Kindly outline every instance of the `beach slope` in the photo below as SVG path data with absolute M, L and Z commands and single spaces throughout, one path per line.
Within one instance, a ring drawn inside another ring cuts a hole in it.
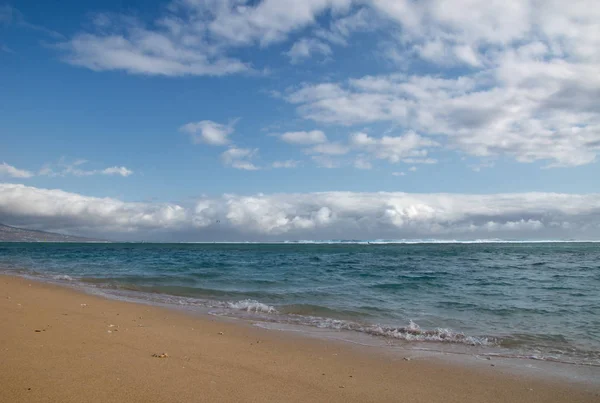
M 243 323 L 237 324 L 163 308 L 105 299 L 70 289 L 20 278 L 0 276 L 0 402 L 388 402 L 599 402 L 598 394 L 572 385 L 534 380 L 500 373 L 493 367 L 483 370 L 457 366 L 431 360 L 404 360 L 400 357 L 392 358 L 342 343 L 307 338 L 292 334 L 256 328 Z

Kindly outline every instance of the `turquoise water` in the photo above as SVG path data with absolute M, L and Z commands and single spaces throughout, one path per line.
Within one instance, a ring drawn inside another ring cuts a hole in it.
M 396 342 L 427 343 L 431 346 L 458 345 L 498 354 L 600 366 L 600 244 L 588 243 L 396 244 L 48 244 L 2 243 L 0 247 L 0 271 L 78 284 L 113 295 L 209 310 L 216 314 L 249 318 L 254 320 L 360 333 Z

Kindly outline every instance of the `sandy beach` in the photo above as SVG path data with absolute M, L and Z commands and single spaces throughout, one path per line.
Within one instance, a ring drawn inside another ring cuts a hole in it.
M 157 307 L 106 299 L 63 287 L 4 275 L 0 279 L 0 344 L 2 359 L 0 374 L 0 402 L 293 402 L 599 402 L 599 393 L 573 384 L 544 381 L 499 372 L 493 367 L 478 369 L 429 360 L 411 360 L 368 353 L 351 345 L 278 332 Z

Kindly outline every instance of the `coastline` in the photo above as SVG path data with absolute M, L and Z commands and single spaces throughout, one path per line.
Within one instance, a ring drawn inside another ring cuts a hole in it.
M 65 287 L 12 276 L 0 275 L 0 340 L 4 364 L 0 376 L 0 400 L 13 402 L 48 401 L 76 402 L 129 401 L 151 402 L 222 401 L 322 401 L 501 402 L 590 402 L 599 400 L 600 387 L 525 376 L 500 370 L 490 361 L 473 366 L 423 356 L 405 360 L 399 355 L 380 353 L 376 354 L 357 345 L 303 336 L 294 332 L 279 332 L 257 327 L 240 321 L 195 315 L 174 309 L 109 299 Z M 156 358 L 151 355 L 167 353 L 169 358 Z

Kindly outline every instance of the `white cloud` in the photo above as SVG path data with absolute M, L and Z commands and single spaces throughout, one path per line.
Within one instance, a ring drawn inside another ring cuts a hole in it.
M 291 160 L 288 160 L 284 161 L 275 161 L 272 163 L 272 167 L 275 168 L 295 168 L 299 166 L 300 162 L 301 161 Z
M 237 169 L 253 171 L 255 170 L 259 170 L 260 168 L 255 165 L 251 162 L 247 161 L 233 161 L 231 164 L 232 167 Z
M 65 37 L 63 35 L 55 31 L 53 31 L 42 26 L 30 23 L 26 20 L 21 12 L 15 8 L 7 4 L 5 4 L 0 6 L 0 25 L 12 25 L 20 28 L 39 32 L 49 36 L 55 39 L 62 39 Z
M 206 23 L 201 21 L 193 8 L 177 7 L 174 2 L 165 14 L 149 24 L 132 17 L 116 14 L 97 14 L 92 19 L 92 29 L 87 32 L 80 32 L 57 47 L 64 52 L 64 61 L 71 64 L 88 68 L 95 71 L 120 70 L 135 74 L 172 76 L 203 75 L 219 76 L 252 71 L 252 67 L 235 58 L 227 56 L 220 46 L 210 43 L 207 36 Z
M 443 66 L 462 65 L 460 64 L 467 65 L 471 67 L 481 67 L 483 63 L 479 54 L 474 50 L 472 46 L 466 44 L 450 46 L 442 41 L 438 37 L 430 41 L 414 46 L 415 53 L 423 59 Z
M 256 151 L 254 150 L 238 148 L 233 147 L 222 153 L 223 160 L 226 162 L 230 162 L 236 159 L 246 158 L 252 156 Z
M 326 57 L 331 55 L 332 53 L 330 46 L 325 43 L 313 38 L 303 38 L 294 43 L 290 50 L 285 54 L 289 57 L 292 64 L 296 64 L 302 61 L 312 57 L 315 55 L 322 55 Z
M 392 172 L 392 175 L 395 176 L 406 176 L 406 173 L 404 172 Z
M 191 139 L 194 144 L 203 143 L 220 146 L 229 144 L 230 142 L 228 136 L 234 132 L 234 127 L 237 120 L 234 120 L 226 125 L 208 120 L 203 120 L 203 121 L 187 123 L 180 128 L 180 131 L 190 134 Z
M 401 161 L 410 164 L 436 164 L 439 162 L 435 159 L 431 158 L 405 158 Z
M 349 148 L 345 145 L 338 143 L 324 143 L 322 144 L 318 144 L 308 149 L 307 152 L 312 153 L 331 155 L 343 155 L 349 153 Z
M 315 163 L 318 167 L 330 169 L 339 168 L 341 165 L 340 161 L 334 159 L 327 155 L 313 155 L 311 158 Z
M 396 163 L 406 158 L 413 157 L 427 157 L 427 148 L 438 146 L 437 142 L 424 138 L 413 132 L 409 132 L 402 136 L 392 137 L 394 136 L 384 136 L 380 138 L 371 137 L 364 133 L 358 132 L 351 135 L 351 143 L 354 147 L 363 151 L 372 153 L 376 158 L 388 160 L 389 162 Z
M 234 57 L 242 47 L 256 47 L 259 52 L 274 44 L 290 48 L 288 54 L 295 62 L 316 53 L 327 56 L 332 53 L 332 46 L 349 46 L 351 34 L 368 31 L 379 31 L 373 48 L 399 63 L 407 74 L 378 75 L 332 82 L 306 84 L 287 93 L 286 101 L 295 104 L 301 117 L 323 123 L 350 126 L 391 122 L 426 139 L 434 139 L 448 148 L 486 159 L 506 155 L 524 163 L 541 161 L 550 166 L 577 166 L 595 162 L 600 151 L 600 112 L 597 107 L 600 90 L 600 8 L 595 0 L 578 0 L 566 6 L 563 0 L 421 0 L 266 0 L 251 2 L 244 0 L 209 1 L 173 0 L 157 19 L 148 23 L 122 15 L 99 14 L 93 19 L 94 29 L 77 34 L 61 45 L 68 62 L 97 70 L 122 70 L 137 74 L 186 75 L 222 75 L 254 71 L 250 65 Z
M 38 173 L 39 176 L 44 176 L 55 177 L 72 176 L 83 177 L 97 175 L 116 175 L 126 177 L 132 175 L 133 171 L 123 166 L 115 166 L 102 169 L 87 170 L 80 167 L 89 161 L 82 159 L 78 159 L 71 163 L 67 162 L 65 158 L 61 158 L 56 164 L 46 164 Z
M 4 162 L 0 166 L 0 176 L 6 176 L 16 178 L 29 178 L 35 175 L 31 172 L 26 170 L 19 169 Z
M 366 159 L 362 157 L 358 157 L 354 162 L 354 167 L 358 169 L 364 170 L 368 170 L 372 169 L 372 164 Z
M 320 28 L 314 33 L 319 37 L 332 43 L 343 46 L 347 46 L 349 37 L 355 32 L 368 31 L 374 30 L 377 26 L 377 22 L 373 13 L 370 9 L 363 7 L 352 14 L 344 17 L 332 20 L 329 25 L 329 29 Z
M 496 51 L 540 40 L 546 42 L 562 57 L 597 58 L 600 41 L 598 34 L 600 15 L 594 0 L 580 0 L 566 8 L 562 0 L 539 1 L 535 0 L 431 0 L 418 2 L 407 0 L 268 0 L 252 2 L 245 0 L 208 1 L 174 0 L 153 23 L 144 23 L 124 15 L 100 14 L 91 19 L 95 28 L 88 32 L 80 32 L 62 45 L 68 62 L 97 70 L 123 70 L 140 74 L 187 75 L 222 75 L 249 71 L 252 67 L 227 54 L 240 47 L 257 46 L 261 48 L 288 40 L 291 35 L 311 27 L 314 35 L 333 44 L 347 46 L 350 35 L 357 32 L 380 30 L 385 33 L 398 32 L 396 57 L 408 52 L 440 65 L 461 64 L 475 68 L 487 66 Z M 291 56 L 306 57 L 315 51 L 327 55 L 332 50 L 314 38 L 306 38 L 297 42 Z M 328 27 L 319 25 L 319 18 L 330 15 Z
M 247 149 L 243 148 L 231 147 L 226 151 L 221 154 L 221 158 L 223 163 L 234 168 L 244 170 L 256 170 L 261 169 L 248 160 L 252 158 L 258 153 L 258 149 Z
M 234 131 L 234 126 L 237 122 L 237 118 L 226 125 L 207 120 L 197 122 L 189 123 L 181 127 L 180 131 L 190 134 L 193 144 L 203 143 L 211 145 L 220 146 L 229 145 L 229 148 L 221 154 L 221 161 L 226 165 L 236 169 L 247 170 L 259 170 L 260 168 L 250 161 L 258 153 L 258 149 L 241 148 L 231 144 L 229 137 Z
M 544 2 L 515 0 L 505 1 L 467 0 L 433 0 L 422 2 L 403 0 L 373 0 L 367 3 L 379 14 L 379 18 L 396 25 L 400 33 L 384 40 L 386 52 L 408 69 L 416 57 L 431 62 L 432 75 L 404 74 L 370 76 L 338 82 L 307 84 L 288 93 L 285 99 L 298 106 L 298 111 L 304 118 L 323 123 L 346 125 L 392 122 L 423 136 L 442 135 L 447 137 L 447 146 L 483 158 L 508 155 L 521 162 L 546 161 L 549 166 L 575 166 L 594 162 L 600 149 L 600 112 L 596 106 L 600 85 L 597 72 L 600 68 L 600 11 L 593 0 L 581 0 L 568 7 L 560 0 Z M 446 70 L 453 65 L 465 66 L 458 77 Z M 337 35 L 337 44 L 346 45 L 345 35 Z M 334 19 L 331 24 L 349 17 Z
M 27 187 L 22 185 L 0 184 L 0 221 L 33 225 L 41 229 L 60 230 L 77 229 L 81 231 L 98 232 L 112 231 L 117 232 L 135 232 L 155 228 L 169 229 L 183 225 L 188 213 L 180 206 L 171 204 L 159 205 L 153 205 L 142 203 L 127 203 L 114 199 L 89 197 L 62 191 Z
M 161 17 L 149 24 L 124 15 L 102 14 L 92 17 L 94 28 L 88 32 L 80 32 L 59 46 L 65 53 L 64 61 L 98 71 L 109 70 L 122 70 L 135 74 L 174 76 L 195 75 L 211 75 L 215 76 L 254 71 L 250 65 L 227 55 L 238 47 L 259 45 L 263 47 L 286 39 L 291 32 L 316 23 L 317 16 L 327 11 L 347 12 L 352 0 L 308 0 L 300 2 L 293 0 L 267 0 L 251 5 L 245 1 L 229 0 L 221 2 L 205 1 L 173 0 Z M 310 51 L 327 52 L 327 44 L 309 44 Z M 291 58 L 300 57 L 307 51 L 300 46 L 290 54 Z
M 265 0 L 249 6 L 248 3 L 228 0 L 225 4 L 221 3 L 216 7 L 209 7 L 215 18 L 208 23 L 208 30 L 214 35 L 230 43 L 241 45 L 251 44 L 257 41 L 264 46 L 285 40 L 289 33 L 310 25 L 315 24 L 317 16 L 329 10 L 335 13 L 343 13 L 348 11 L 352 0 L 306 0 L 302 1 L 290 0 Z M 188 4 L 193 3 L 196 10 L 204 11 L 208 2 L 187 2 Z
M 66 43 L 62 44 L 61 48 L 66 52 L 65 61 L 71 64 L 88 68 L 95 71 L 122 70 L 135 74 L 175 76 L 196 75 L 210 75 L 217 76 L 250 71 L 250 67 L 239 60 L 218 55 L 210 55 L 211 51 L 195 48 L 193 38 L 190 47 L 184 42 L 178 43 L 167 34 L 162 34 L 146 30 L 140 27 L 125 35 L 79 34 Z
M 292 144 L 305 145 L 310 145 L 315 144 L 326 143 L 327 139 L 326 135 L 320 130 L 314 130 L 310 131 L 306 131 L 288 132 L 281 134 L 281 138 L 284 142 Z
M 469 165 L 470 168 L 475 172 L 480 172 L 482 169 L 487 168 L 491 168 L 495 166 L 495 163 L 490 161 L 483 161 L 482 163 Z
M 231 144 L 231 142 L 228 136 L 234 132 L 234 126 L 238 120 L 237 118 L 226 125 L 207 120 L 193 123 L 189 123 L 181 127 L 179 130 L 190 134 L 193 144 L 204 143 L 217 146 L 229 145 L 229 148 L 221 154 L 221 160 L 226 165 L 236 169 L 247 170 L 259 170 L 260 168 L 250 161 L 258 153 L 258 149 L 241 148 Z
M 125 177 L 129 176 L 133 174 L 133 171 L 132 171 L 127 168 L 123 166 L 117 167 L 119 166 L 113 166 L 115 167 L 111 167 L 101 170 L 100 173 L 106 175 L 119 175 Z
M 308 85 L 287 95 L 287 100 L 299 105 L 298 110 L 304 117 L 318 122 L 351 125 L 359 123 L 395 122 L 425 135 L 445 135 L 449 146 L 459 148 L 472 155 L 486 157 L 507 154 L 522 162 L 545 160 L 553 165 L 570 166 L 586 164 L 594 161 L 600 148 L 600 112 L 593 107 L 596 93 L 600 93 L 600 80 L 592 72 L 591 67 L 556 61 L 548 62 L 524 60 L 516 53 L 507 53 L 501 66 L 482 75 L 445 79 L 428 76 L 407 76 L 401 75 L 371 76 L 350 80 L 346 83 Z
M 118 239 L 158 239 L 199 240 L 340 239 L 371 239 L 375 238 L 398 239 L 432 238 L 441 239 L 468 239 L 487 238 L 538 239 L 561 238 L 600 239 L 600 195 L 541 193 L 495 194 L 487 195 L 329 192 L 242 196 L 230 195 L 214 198 L 202 198 L 189 205 L 170 203 L 129 203 L 114 199 L 89 197 L 59 190 L 43 189 L 13 184 L 0 184 L 0 222 L 49 230 L 65 230 L 75 233 L 96 236 L 112 235 Z
M 525 0 L 490 1 L 480 0 L 434 0 L 417 3 L 405 0 L 372 0 L 374 7 L 391 20 L 396 22 L 402 27 L 405 41 L 426 41 L 434 39 L 439 39 L 451 45 L 455 44 L 494 45 L 500 46 L 509 44 L 530 34 L 536 13 L 545 7 L 545 3 Z
M 471 46 L 467 45 L 462 45 L 453 47 L 453 52 L 457 59 L 465 64 L 469 65 L 473 67 L 478 67 L 482 65 L 482 61 L 481 61 L 479 56 L 475 50 Z
M 409 132 L 402 136 L 394 136 L 372 137 L 362 132 L 358 132 L 351 135 L 347 144 L 339 142 L 329 142 L 323 132 L 319 131 L 309 132 L 289 132 L 280 136 L 287 143 L 302 145 L 313 145 L 303 150 L 308 154 L 321 154 L 312 157 L 318 166 L 329 168 L 338 167 L 342 161 L 336 161 L 326 156 L 342 156 L 354 151 L 358 152 L 353 164 L 356 169 L 371 169 L 372 167 L 369 157 L 387 160 L 393 164 L 402 161 L 408 163 L 427 163 L 432 164 L 438 161 L 427 157 L 428 149 L 440 145 L 436 142 L 420 136 L 413 132 Z
M 409 168 L 409 171 L 414 172 L 418 171 L 417 170 L 417 167 L 413 166 Z

